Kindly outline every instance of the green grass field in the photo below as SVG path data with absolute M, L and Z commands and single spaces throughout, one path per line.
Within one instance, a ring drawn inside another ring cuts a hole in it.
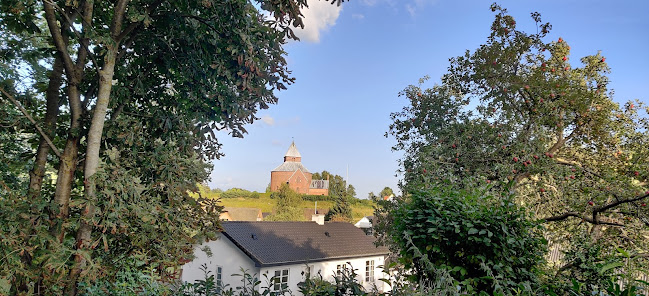
M 275 200 L 270 198 L 270 193 L 259 193 L 260 197 L 258 199 L 250 198 L 221 198 L 220 201 L 223 206 L 228 207 L 251 208 L 260 208 L 264 212 L 272 212 L 276 202 Z M 373 209 L 371 205 L 359 204 L 351 205 L 353 218 L 354 222 L 365 216 L 373 215 Z M 325 201 L 318 201 L 317 204 L 318 209 L 323 210 L 327 210 L 333 206 L 333 202 Z M 309 201 L 303 201 L 299 206 L 300 208 L 311 209 L 315 208 L 315 202 Z M 217 197 L 216 195 L 209 192 L 202 191 L 201 193 L 204 197 L 211 198 Z

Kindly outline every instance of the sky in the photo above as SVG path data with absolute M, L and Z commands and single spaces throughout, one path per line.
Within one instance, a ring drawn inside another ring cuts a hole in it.
M 404 107 L 408 100 L 397 95 L 400 91 L 428 74 L 436 84 L 449 66 L 448 59 L 472 51 L 486 42 L 494 14 L 489 8 L 493 1 L 464 0 L 351 0 L 337 7 L 328 1 L 309 0 L 309 9 L 304 11 L 305 28 L 296 32 L 302 41 L 286 44 L 288 65 L 297 81 L 286 90 L 277 93 L 279 103 L 257 113 L 259 120 L 247 127 L 248 132 L 243 139 L 230 137 L 224 130 L 218 135 L 225 156 L 215 162 L 208 186 L 225 190 L 233 187 L 263 192 L 270 183 L 270 171 L 282 163 L 284 155 L 293 140 L 302 156 L 302 162 L 311 173 L 325 170 L 345 177 L 356 188 L 357 198 L 367 198 L 369 192 L 377 193 L 387 186 L 397 190 L 400 177 L 396 173 L 402 152 L 391 150 L 395 139 L 384 137 L 391 123 L 390 114 Z M 571 55 L 574 67 L 578 58 L 601 51 L 611 69 L 609 87 L 615 90 L 614 101 L 621 102 L 637 99 L 649 103 L 649 1 L 547 0 L 513 0 L 497 2 L 516 19 L 518 29 L 535 33 L 536 27 L 529 13 L 540 12 L 543 20 L 553 25 L 547 41 L 563 38 L 571 47 Z

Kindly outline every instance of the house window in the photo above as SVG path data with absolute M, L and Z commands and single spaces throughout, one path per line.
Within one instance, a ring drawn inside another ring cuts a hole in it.
M 346 264 L 338 264 L 337 267 L 336 272 L 336 276 L 339 277 L 340 277 L 346 268 Z
M 366 263 L 365 282 L 373 282 L 375 281 L 374 276 L 374 260 L 367 260 Z
M 288 285 L 289 271 L 289 269 L 284 269 L 282 270 L 276 270 L 273 279 L 273 291 L 280 291 L 285 290 Z
M 312 265 L 308 265 L 304 267 L 304 269 L 303 274 L 306 279 L 308 274 L 309 277 L 314 277 L 314 266 Z
M 222 273 L 223 271 L 221 266 L 217 266 L 216 271 L 215 281 L 216 281 L 217 290 L 220 291 L 220 290 L 222 286 Z

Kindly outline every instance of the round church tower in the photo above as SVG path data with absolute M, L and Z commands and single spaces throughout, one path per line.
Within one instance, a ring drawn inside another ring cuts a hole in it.
M 273 170 L 271 172 L 271 191 L 278 191 L 282 184 L 288 183 L 291 189 L 300 194 L 309 194 L 309 189 L 311 185 L 312 175 L 301 162 L 301 155 L 293 142 L 284 156 L 284 162 Z

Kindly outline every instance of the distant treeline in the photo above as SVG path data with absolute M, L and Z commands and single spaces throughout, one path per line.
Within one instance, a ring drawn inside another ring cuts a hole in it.
M 212 193 L 216 194 L 218 197 L 226 199 L 229 198 L 246 198 L 259 199 L 260 197 L 260 193 L 256 191 L 252 191 L 252 192 L 244 189 L 238 188 L 232 188 L 225 191 L 222 191 L 218 189 L 214 190 L 212 190 Z

